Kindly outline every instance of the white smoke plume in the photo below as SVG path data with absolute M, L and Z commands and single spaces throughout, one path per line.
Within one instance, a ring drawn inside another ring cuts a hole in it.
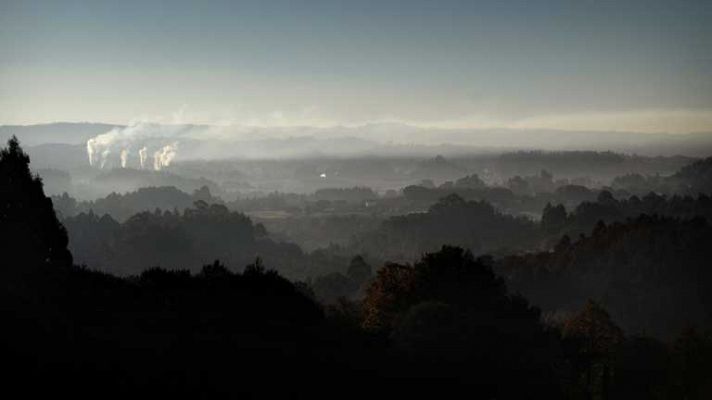
M 100 168 L 102 168 L 103 169 L 107 161 L 109 154 L 111 153 L 110 149 L 106 148 L 108 149 L 103 150 L 101 154 L 101 159 Z
M 128 149 L 122 149 L 120 156 L 121 167 L 124 168 L 126 168 L 129 151 Z
M 178 143 L 177 139 L 189 136 L 193 127 L 189 125 L 164 125 L 152 123 L 137 123 L 124 127 L 117 127 L 105 133 L 92 138 L 87 141 L 87 153 L 90 165 L 102 168 L 114 165 L 119 165 L 123 168 L 127 168 L 131 162 L 130 149 L 139 147 L 138 156 L 138 167 L 142 169 L 149 168 L 147 163 L 149 151 L 153 150 L 154 161 L 153 169 L 158 170 L 168 167 L 177 155 Z M 117 159 L 109 159 L 113 155 L 118 155 Z
M 159 150 L 154 153 L 154 170 L 158 171 L 165 167 L 168 167 L 176 155 L 177 147 L 177 143 L 173 143 L 165 146 Z
M 106 159 L 111 152 L 112 144 L 115 135 L 113 130 L 105 134 L 99 135 L 87 141 L 87 152 L 90 165 L 94 165 L 99 164 L 101 169 L 105 165 Z
M 87 153 L 89 161 L 90 166 L 94 166 L 94 151 L 93 138 L 87 141 Z
M 143 146 L 145 147 L 142 148 L 138 151 L 140 164 L 140 168 L 143 169 L 144 169 L 147 158 L 147 147 Z

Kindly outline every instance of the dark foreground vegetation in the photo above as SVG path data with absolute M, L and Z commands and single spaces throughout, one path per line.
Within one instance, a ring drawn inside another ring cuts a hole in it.
M 711 229 L 704 218 L 646 216 L 598 224 L 589 236 L 559 239 L 553 249 L 504 257 L 477 256 L 461 247 L 442 246 L 411 263 L 380 263 L 374 273 L 364 257 L 344 261 L 346 288 L 359 293 L 354 301 L 339 297 L 325 306 L 314 299 L 319 282 L 291 282 L 263 265 L 259 257 L 284 244 L 264 240 L 265 232 L 243 215 L 204 202 L 186 211 L 139 214 L 122 223 L 104 221 L 113 238 L 123 238 L 126 223 L 133 234 L 120 245 L 129 247 L 114 262 L 152 265 L 154 259 L 126 258 L 134 249 L 176 251 L 174 268 L 202 260 L 212 248 L 216 257 L 249 264 L 242 268 L 215 261 L 193 270 L 150 268 L 140 271 L 126 269 L 124 278 L 74 265 L 66 230 L 54 213 L 52 201 L 44 195 L 41 181 L 30 173 L 29 159 L 14 139 L 0 154 L 0 310 L 4 324 L 0 336 L 6 390 L 19 389 L 25 398 L 40 395 L 103 398 L 111 397 L 204 398 L 247 397 L 349 398 L 420 397 L 619 399 L 703 399 L 712 397 L 712 336 L 709 332 L 712 278 L 708 264 L 712 239 Z M 469 202 L 457 196 L 438 202 L 427 213 L 393 220 L 380 229 L 408 232 L 414 238 L 438 236 L 424 244 L 433 247 L 438 239 L 455 241 L 486 229 L 477 242 L 453 243 L 490 250 L 508 236 L 497 229 L 519 231 L 515 248 L 575 230 L 580 209 L 569 215 L 563 207 L 549 205 L 541 224 L 499 214 L 485 203 Z M 453 220 L 485 217 L 481 226 L 455 225 L 456 234 L 439 230 L 438 218 Z M 402 242 L 378 241 L 370 245 L 405 246 L 413 242 L 400 236 Z M 594 204 L 609 202 L 614 209 L 630 209 L 604 196 Z M 185 249 L 201 240 L 200 259 Z M 173 230 L 173 240 L 162 241 L 165 226 Z M 183 248 L 174 246 L 186 234 Z M 217 240 L 228 236 L 236 242 Z

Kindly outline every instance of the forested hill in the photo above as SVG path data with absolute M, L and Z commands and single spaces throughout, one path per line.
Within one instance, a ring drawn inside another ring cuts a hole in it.
M 150 266 L 161 266 L 165 268 L 198 270 L 200 266 L 218 259 L 234 270 L 240 270 L 257 257 L 261 257 L 270 265 L 277 267 L 282 274 L 293 279 L 304 279 L 309 276 L 325 273 L 329 268 L 323 261 L 307 255 L 296 244 L 277 242 L 269 238 L 263 225 L 255 224 L 244 214 L 228 210 L 224 205 L 207 203 L 199 201 L 185 210 L 141 212 L 120 223 L 107 215 L 100 216 L 91 212 L 64 219 L 64 223 L 71 235 L 69 247 L 75 255 L 77 262 L 112 273 L 125 276 L 135 274 Z M 343 260 L 343 267 L 347 265 L 347 260 Z
M 527 218 L 513 216 L 501 213 L 488 203 L 483 201 L 467 201 L 454 194 L 441 199 L 425 212 L 392 217 L 382 223 L 380 227 L 374 231 L 365 233 L 355 238 L 352 247 L 354 251 L 370 254 L 384 260 L 411 260 L 419 255 L 429 251 L 435 251 L 445 244 L 457 245 L 469 249 L 478 254 L 501 251 L 505 252 L 531 248 L 537 243 L 536 224 Z
M 505 257 L 497 262 L 496 271 L 506 277 L 510 286 L 548 311 L 576 310 L 588 299 L 594 299 L 604 305 L 627 332 L 668 337 L 676 335 L 686 327 L 700 323 L 712 328 L 712 269 L 708 266 L 712 256 L 712 228 L 706 220 L 699 218 L 683 220 L 667 217 L 643 216 L 611 224 L 599 223 L 590 235 L 572 239 L 565 235 L 552 251 Z

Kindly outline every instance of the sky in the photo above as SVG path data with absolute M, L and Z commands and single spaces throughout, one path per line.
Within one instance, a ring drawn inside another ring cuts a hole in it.
M 684 133 L 712 131 L 712 13 L 712 1 L 661 0 L 475 1 L 266 1 L 123 1 L 0 0 L 0 124 L 30 124 L 60 121 L 86 121 L 124 124 L 138 120 L 266 126 L 321 126 L 395 122 L 448 128 L 536 128 Z

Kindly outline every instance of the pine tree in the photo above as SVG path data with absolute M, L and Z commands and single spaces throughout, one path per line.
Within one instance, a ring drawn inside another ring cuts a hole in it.
M 51 200 L 45 196 L 41 179 L 30 172 L 30 159 L 20 146 L 17 138 L 13 136 L 8 142 L 7 148 L 0 150 L 0 252 L 4 260 L 4 267 L 19 267 L 23 265 L 47 265 L 70 266 L 73 258 L 67 247 L 68 240 L 66 231 L 56 217 Z

